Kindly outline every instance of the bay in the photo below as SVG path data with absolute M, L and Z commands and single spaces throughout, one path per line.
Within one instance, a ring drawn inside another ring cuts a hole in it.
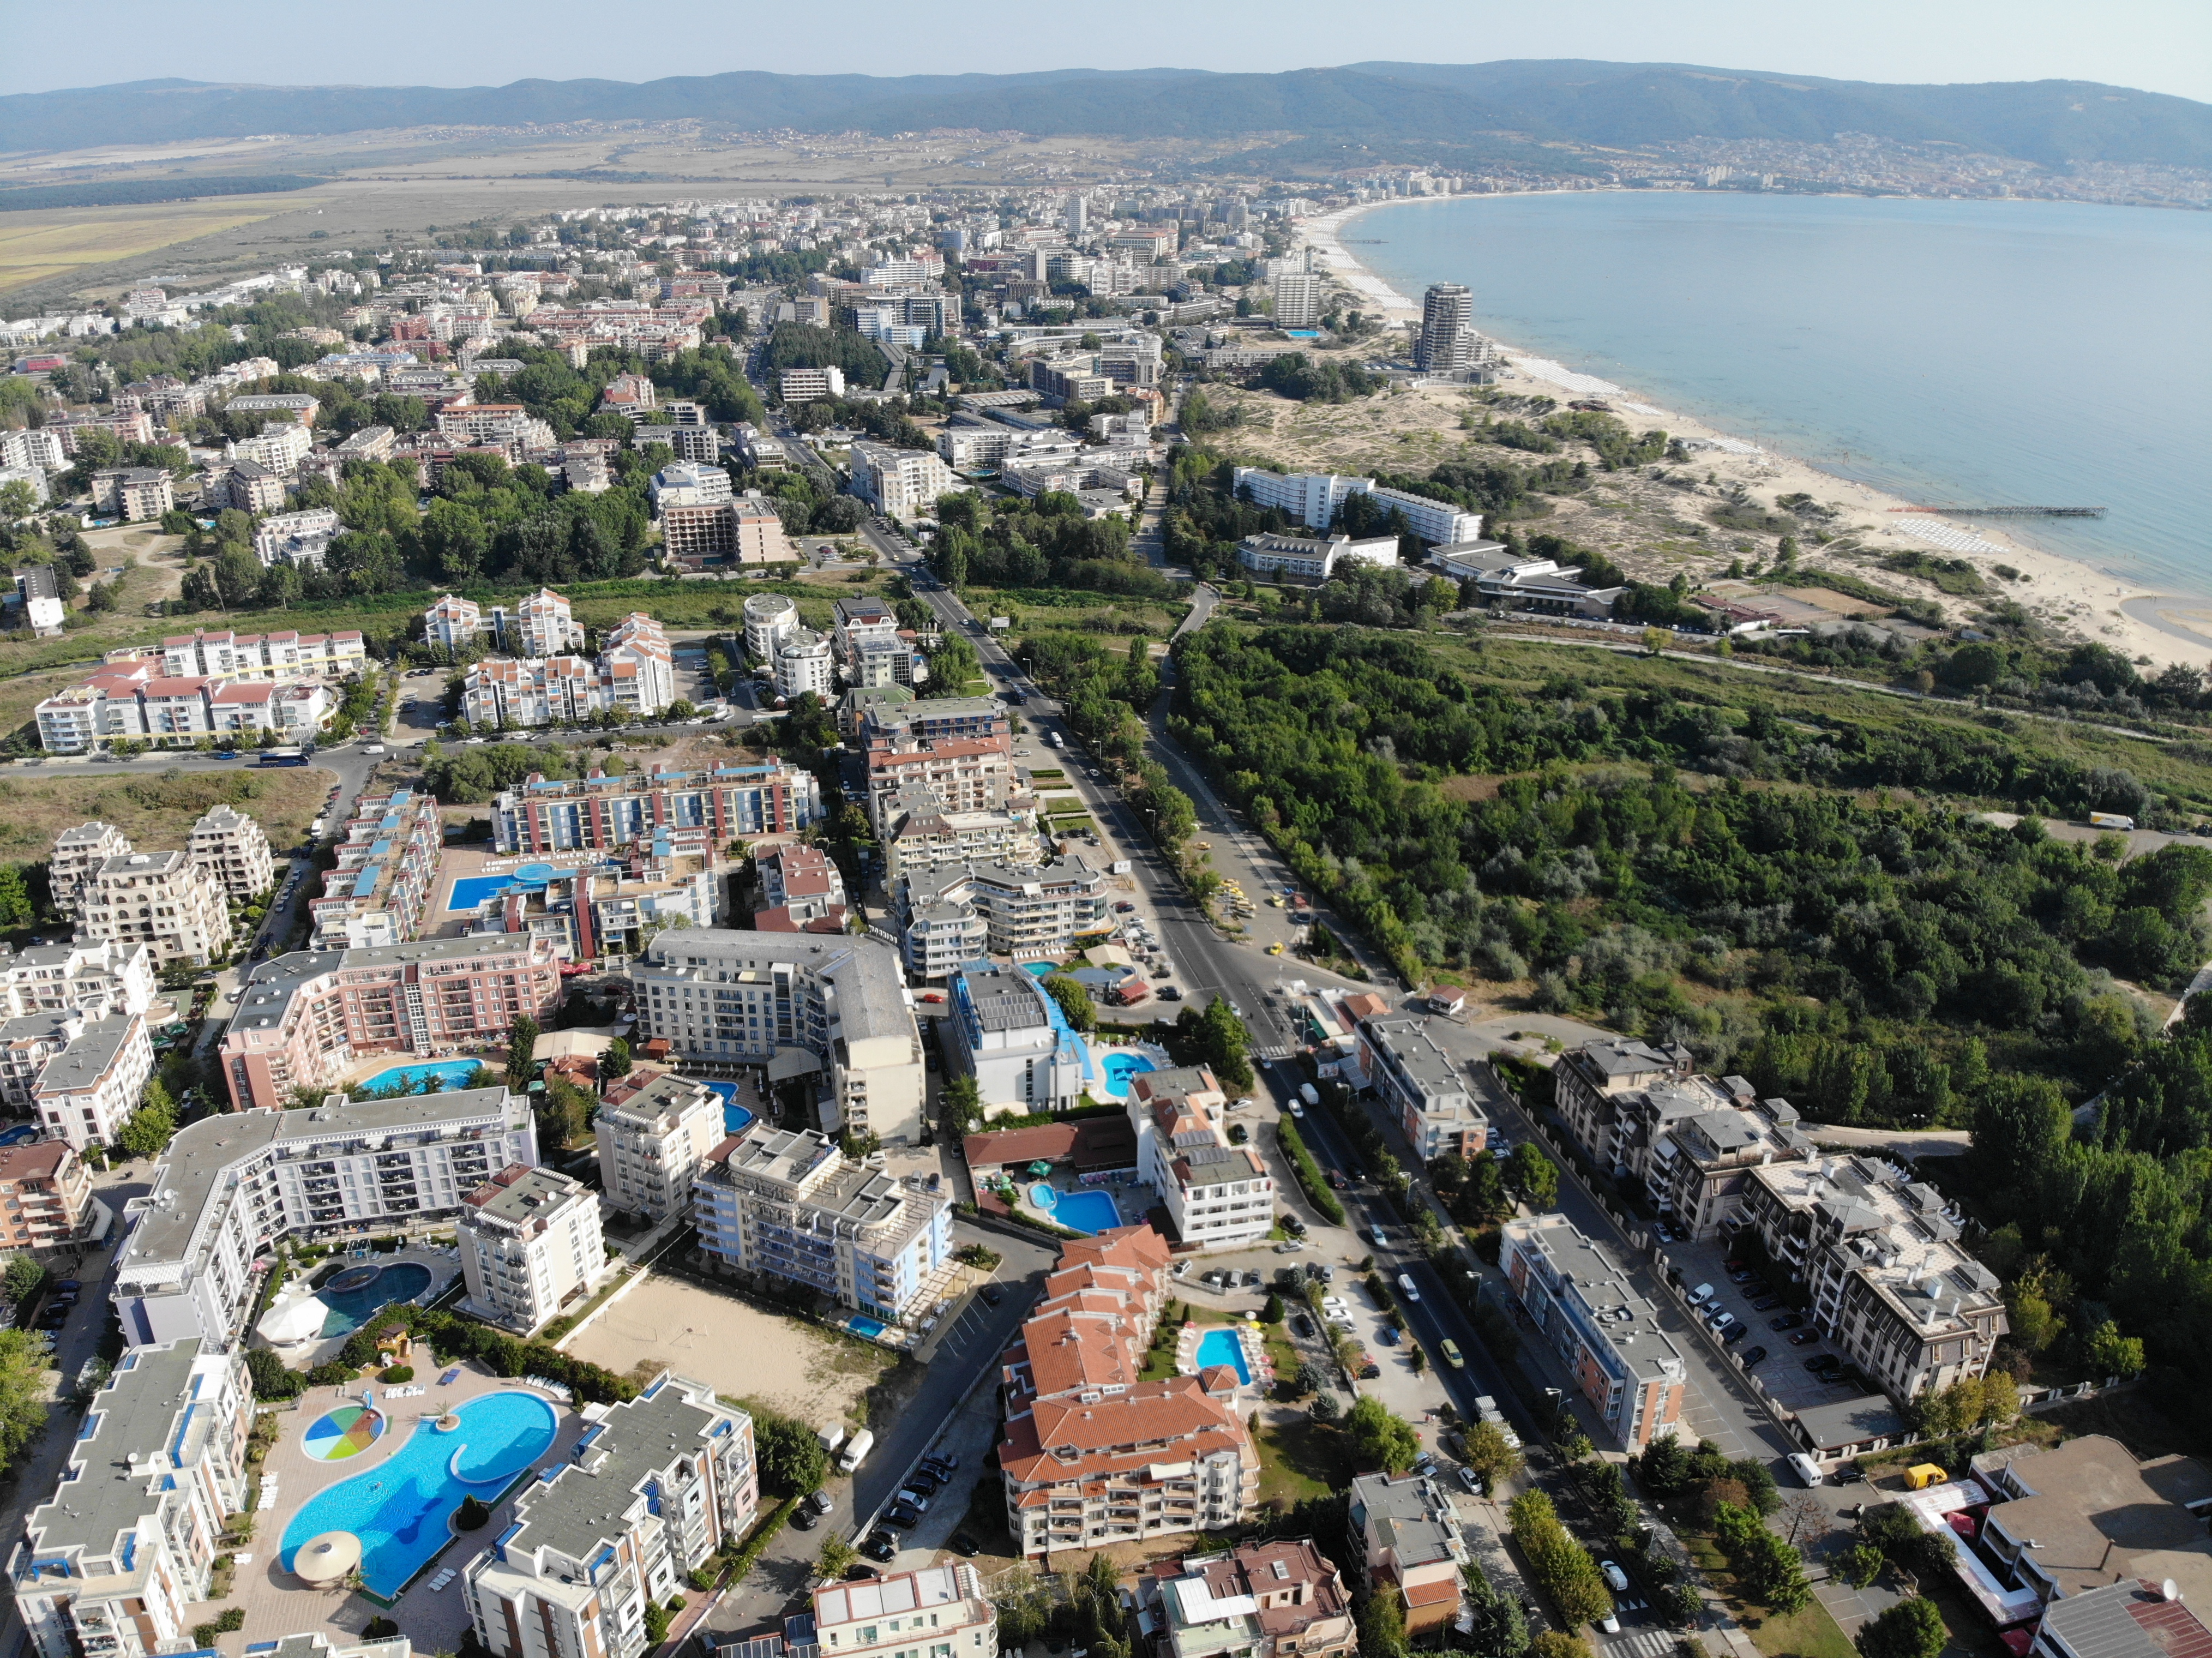
M 1698 192 L 1592 191 L 1390 204 L 1355 216 L 1344 228 L 1348 252 L 1415 302 L 1432 280 L 1470 285 L 1478 329 L 1829 471 L 1923 503 L 2106 506 L 2105 519 L 1996 519 L 2021 540 L 2172 594 L 2212 598 L 2212 214 L 2029 201 L 1956 201 Z

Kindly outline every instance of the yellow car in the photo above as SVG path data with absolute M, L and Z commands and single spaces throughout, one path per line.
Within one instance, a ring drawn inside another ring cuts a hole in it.
M 1440 1349 L 1447 1363 L 1454 1369 L 1463 1369 L 1465 1364 L 1464 1357 L 1455 1341 L 1449 1339 L 1443 1339 L 1440 1344 Z
M 1283 953 L 1285 946 L 1281 942 L 1275 942 L 1267 947 L 1266 953 L 1271 956 L 1279 956 Z

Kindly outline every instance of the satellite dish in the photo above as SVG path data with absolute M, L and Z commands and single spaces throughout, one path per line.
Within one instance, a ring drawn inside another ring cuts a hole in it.
M 2177 1582 L 2173 1578 L 2168 1577 L 2163 1581 L 2161 1587 L 2162 1598 L 2168 1602 L 2178 1602 L 2183 1598 Z

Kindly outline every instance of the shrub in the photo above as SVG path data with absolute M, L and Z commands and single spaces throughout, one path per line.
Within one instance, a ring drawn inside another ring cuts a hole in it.
M 395 1365 L 387 1368 L 382 1371 L 380 1379 L 383 1383 L 390 1385 L 399 1385 L 411 1382 L 415 1376 L 415 1370 L 411 1365 Z
M 473 1494 L 466 1495 L 453 1519 L 454 1529 L 462 1532 L 471 1532 L 482 1529 L 489 1521 L 492 1513 L 489 1508 Z

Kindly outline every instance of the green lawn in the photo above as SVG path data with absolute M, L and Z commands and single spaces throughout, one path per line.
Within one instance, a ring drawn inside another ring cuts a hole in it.
M 1271 1506 L 1279 1499 L 1286 1506 L 1305 1497 L 1327 1497 L 1349 1482 L 1341 1430 L 1302 1415 L 1256 1430 L 1254 1439 L 1262 1467 L 1259 1497 L 1262 1506 Z
M 1830 1612 L 1815 1596 L 1801 1612 L 1779 1617 L 1741 1596 L 1723 1557 L 1709 1535 L 1684 1529 L 1677 1533 L 1731 1613 L 1766 1658 L 1857 1658 L 1856 1649 Z

